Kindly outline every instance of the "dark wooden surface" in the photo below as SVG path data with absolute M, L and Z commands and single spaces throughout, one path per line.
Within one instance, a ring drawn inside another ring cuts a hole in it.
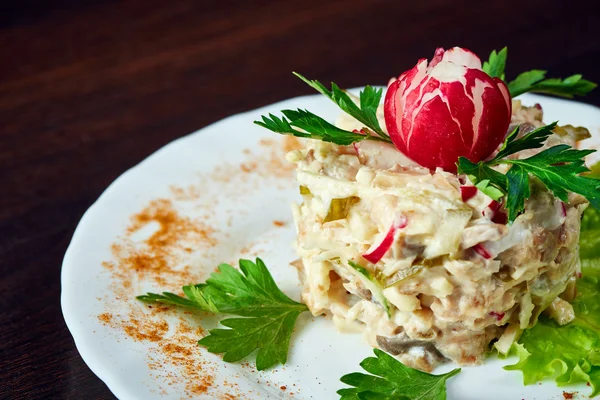
M 325 81 L 334 80 L 343 87 L 386 83 L 389 77 L 413 66 L 418 58 L 431 56 L 435 46 L 463 45 L 485 56 L 493 48 L 509 45 L 508 77 L 534 67 L 548 69 L 555 77 L 579 72 L 591 80 L 600 81 L 600 13 L 596 1 L 472 1 L 430 0 L 409 1 L 303 0 L 280 1 L 180 0 L 107 1 L 99 0 L 11 1 L 0 4 L 0 322 L 0 399 L 113 399 L 107 388 L 84 364 L 63 321 L 59 305 L 61 260 L 79 218 L 110 182 L 164 144 L 226 116 L 312 91 L 291 75 L 292 69 Z M 600 106 L 600 90 L 584 100 Z

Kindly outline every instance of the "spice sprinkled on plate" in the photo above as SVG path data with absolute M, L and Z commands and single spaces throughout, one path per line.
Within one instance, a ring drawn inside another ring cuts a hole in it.
M 244 379 L 242 374 L 233 374 L 227 381 L 219 377 L 220 360 L 205 356 L 207 352 L 196 344 L 207 332 L 195 322 L 195 315 L 177 313 L 162 305 L 145 306 L 136 301 L 128 301 L 131 291 L 149 287 L 163 287 L 176 289 L 190 282 L 204 280 L 213 269 L 216 257 L 223 252 L 240 255 L 245 250 L 263 242 L 267 239 L 256 238 L 230 246 L 230 233 L 235 227 L 233 218 L 238 212 L 236 208 L 225 209 L 225 216 L 233 222 L 228 227 L 215 212 L 214 204 L 236 204 L 232 200 L 241 194 L 249 195 L 261 189 L 260 182 L 266 178 L 280 186 L 289 181 L 293 168 L 282 160 L 285 152 L 294 146 L 295 140 L 277 140 L 269 139 L 256 149 L 242 153 L 238 164 L 223 163 L 212 172 L 199 171 L 197 183 L 186 187 L 175 186 L 167 187 L 168 195 L 150 201 L 130 217 L 126 229 L 111 248 L 113 257 L 102 264 L 114 282 L 110 291 L 101 301 L 106 304 L 106 309 L 97 316 L 99 322 L 115 334 L 148 346 L 147 363 L 163 394 L 169 396 L 176 387 L 182 387 L 186 397 L 192 398 L 201 395 L 224 400 L 252 398 L 252 391 L 241 391 L 237 382 Z M 205 186 L 208 182 L 218 182 L 221 189 L 218 193 L 207 194 Z M 255 165 L 252 174 L 245 173 L 240 165 Z M 273 234 L 285 222 L 278 220 L 272 226 Z M 248 366 L 242 369 L 254 369 Z

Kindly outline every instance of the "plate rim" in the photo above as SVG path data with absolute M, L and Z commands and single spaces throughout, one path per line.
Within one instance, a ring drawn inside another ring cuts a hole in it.
M 314 94 L 288 98 L 253 109 L 234 114 L 213 122 L 198 129 L 175 139 L 155 150 L 140 161 L 123 172 L 107 186 L 93 203 L 86 210 L 82 215 L 73 233 L 64 255 L 61 266 L 60 281 L 61 288 L 60 297 L 60 304 L 62 316 L 75 344 L 76 349 L 86 365 L 108 388 L 114 396 L 120 399 L 136 398 L 136 394 L 131 392 L 131 387 L 121 385 L 117 378 L 118 372 L 98 359 L 93 346 L 88 345 L 89 333 L 78 325 L 83 324 L 77 317 L 78 313 L 73 309 L 77 303 L 70 288 L 69 277 L 78 266 L 74 259 L 74 250 L 83 239 L 88 223 L 103 201 L 108 198 L 117 187 L 121 186 L 121 182 L 125 180 L 161 154 L 168 152 L 172 148 L 194 136 L 203 134 L 209 129 L 249 115 L 263 114 L 265 110 L 271 110 L 280 104 L 322 98 L 321 94 Z M 526 94 L 514 98 L 534 102 L 539 99 L 562 102 L 600 114 L 600 107 L 580 101 L 533 94 Z M 350 89 L 350 91 L 356 92 L 363 87 Z
M 62 316 L 79 354 L 88 368 L 106 385 L 113 395 L 119 399 L 131 397 L 135 398 L 135 394 L 120 384 L 116 373 L 111 373 L 111 369 L 95 356 L 94 348 L 86 343 L 87 338 L 86 331 L 82 331 L 79 326 L 80 322 L 76 317 L 77 313 L 73 308 L 76 302 L 69 290 L 68 277 L 72 270 L 77 267 L 77 263 L 71 261 L 74 257 L 74 250 L 82 239 L 84 230 L 92 216 L 96 211 L 101 203 L 129 176 L 142 168 L 163 153 L 168 152 L 172 148 L 194 136 L 203 134 L 209 129 L 236 119 L 255 114 L 263 114 L 262 110 L 270 109 L 281 103 L 320 98 L 319 94 L 305 95 L 289 98 L 257 108 L 230 115 L 177 138 L 156 149 L 140 161 L 123 172 L 109 184 L 92 204 L 88 207 L 79 220 L 74 230 L 62 260 L 60 278 L 61 291 L 60 296 L 60 306 Z

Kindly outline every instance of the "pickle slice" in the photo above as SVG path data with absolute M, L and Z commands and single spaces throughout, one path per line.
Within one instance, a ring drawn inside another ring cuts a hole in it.
M 299 193 L 302 195 L 310 195 L 312 194 L 308 187 L 303 185 L 300 185 L 299 188 Z
M 323 223 L 329 222 L 346 218 L 348 214 L 351 207 L 360 201 L 360 198 L 355 196 L 351 196 L 349 197 L 332 199 L 326 216 L 323 221 Z

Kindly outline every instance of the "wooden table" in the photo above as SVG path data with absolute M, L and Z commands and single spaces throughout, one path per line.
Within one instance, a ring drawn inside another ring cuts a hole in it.
M 393 1 L 321 0 L 266 1 L 196 0 L 163 1 L 58 0 L 52 1 L 21 0 L 0 6 L 0 168 L 0 399 L 99 399 L 114 398 L 103 383 L 85 366 L 63 321 L 59 305 L 61 260 L 79 218 L 111 181 L 164 144 L 226 116 L 294 96 L 311 93 L 311 89 L 290 75 L 292 70 L 348 87 L 366 84 L 385 84 L 389 78 L 413 66 L 419 57 L 430 57 L 436 46 L 464 45 L 485 57 L 494 48 L 509 45 L 508 78 L 528 68 L 546 68 L 553 77 L 582 72 L 589 80 L 600 81 L 600 58 L 599 9 L 595 0 L 577 2 L 448 0 Z M 600 89 L 584 100 L 600 106 Z

